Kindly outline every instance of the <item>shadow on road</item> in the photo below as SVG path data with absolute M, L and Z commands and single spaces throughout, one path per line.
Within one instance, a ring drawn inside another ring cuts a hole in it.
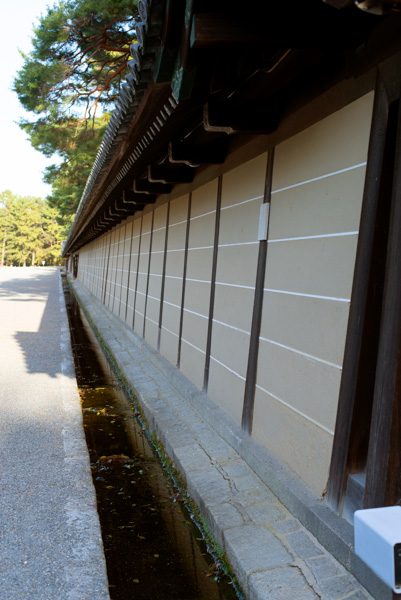
M 0 271 L 0 301 L 26 303 L 26 309 L 27 313 L 21 312 L 21 306 L 14 312 L 16 320 L 15 331 L 13 335 L 22 351 L 28 373 L 45 373 L 54 379 L 61 371 L 62 354 L 61 347 L 60 315 L 59 294 L 59 280 L 58 269 L 26 268 L 23 272 L 23 276 L 17 276 L 16 270 Z M 34 326 L 27 325 L 25 330 L 20 326 L 29 322 L 29 313 L 32 313 L 32 324 L 36 319 L 40 319 L 40 324 L 37 331 L 32 330 Z M 29 302 L 35 302 L 35 305 L 29 306 Z M 7 309 L 6 314 L 10 314 Z

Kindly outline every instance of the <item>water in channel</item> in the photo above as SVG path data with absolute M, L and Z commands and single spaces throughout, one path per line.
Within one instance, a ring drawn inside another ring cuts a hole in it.
M 106 357 L 64 278 L 64 288 L 77 378 L 83 410 L 85 432 L 90 456 L 92 474 L 96 490 L 110 590 L 111 600 L 149 600 L 153 598 L 160 600 L 238 600 L 233 584 L 221 570 L 218 560 L 208 553 L 206 544 L 182 501 L 178 490 L 149 440 L 135 412 L 135 407 Z

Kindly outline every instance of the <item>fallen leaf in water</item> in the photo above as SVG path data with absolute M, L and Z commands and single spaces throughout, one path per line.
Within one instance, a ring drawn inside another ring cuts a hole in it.
M 118 454 L 120 455 L 115 455 L 103 456 L 98 459 L 98 463 L 103 464 L 117 463 L 120 462 L 122 463 L 127 461 L 131 459 L 127 456 L 123 454 Z

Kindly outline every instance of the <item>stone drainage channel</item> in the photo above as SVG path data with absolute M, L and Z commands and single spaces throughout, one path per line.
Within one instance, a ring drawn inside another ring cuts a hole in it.
M 162 600 L 238 600 L 235 585 L 224 572 L 223 567 L 217 558 L 211 554 L 194 518 L 182 500 L 180 491 L 149 439 L 136 411 L 135 403 L 123 386 L 114 368 L 108 360 L 69 287 L 67 281 L 63 278 L 66 303 L 77 379 L 83 409 L 84 425 L 96 494 L 108 575 L 111 600 L 148 600 L 153 597 Z

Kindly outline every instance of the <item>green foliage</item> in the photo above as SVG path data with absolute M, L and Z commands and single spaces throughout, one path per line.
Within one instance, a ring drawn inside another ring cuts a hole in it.
M 34 28 L 33 49 L 29 55 L 23 55 L 24 61 L 22 69 L 18 72 L 14 82 L 14 88 L 18 95 L 20 101 L 26 110 L 55 119 L 65 115 L 72 106 L 84 108 L 88 117 L 95 109 L 98 101 L 106 106 L 115 101 L 122 78 L 126 75 L 126 65 L 129 58 L 129 46 L 133 42 L 136 12 L 136 2 L 131 0 L 70 0 L 65 2 L 59 1 L 41 18 L 38 27 Z
M 59 224 L 58 211 L 41 198 L 15 196 L 7 189 L 0 194 L 0 228 L 1 256 L 0 265 L 11 266 L 21 266 L 40 264 L 45 261 L 47 265 L 61 264 L 61 244 L 67 233 L 65 229 Z
M 58 155 L 62 162 L 47 169 L 44 179 L 52 185 L 52 194 L 49 199 L 50 206 L 57 206 L 65 223 L 70 222 L 78 204 L 109 118 L 108 109 L 116 100 L 122 80 L 126 76 L 130 45 L 134 40 L 134 31 L 136 15 L 136 0 L 59 0 L 42 15 L 32 40 L 32 51 L 27 55 L 23 55 L 24 62 L 14 81 L 14 89 L 23 107 L 33 114 L 33 119 L 20 121 L 20 126 L 27 134 L 33 146 L 48 157 Z M 99 104 L 102 108 L 100 117 L 96 112 Z

